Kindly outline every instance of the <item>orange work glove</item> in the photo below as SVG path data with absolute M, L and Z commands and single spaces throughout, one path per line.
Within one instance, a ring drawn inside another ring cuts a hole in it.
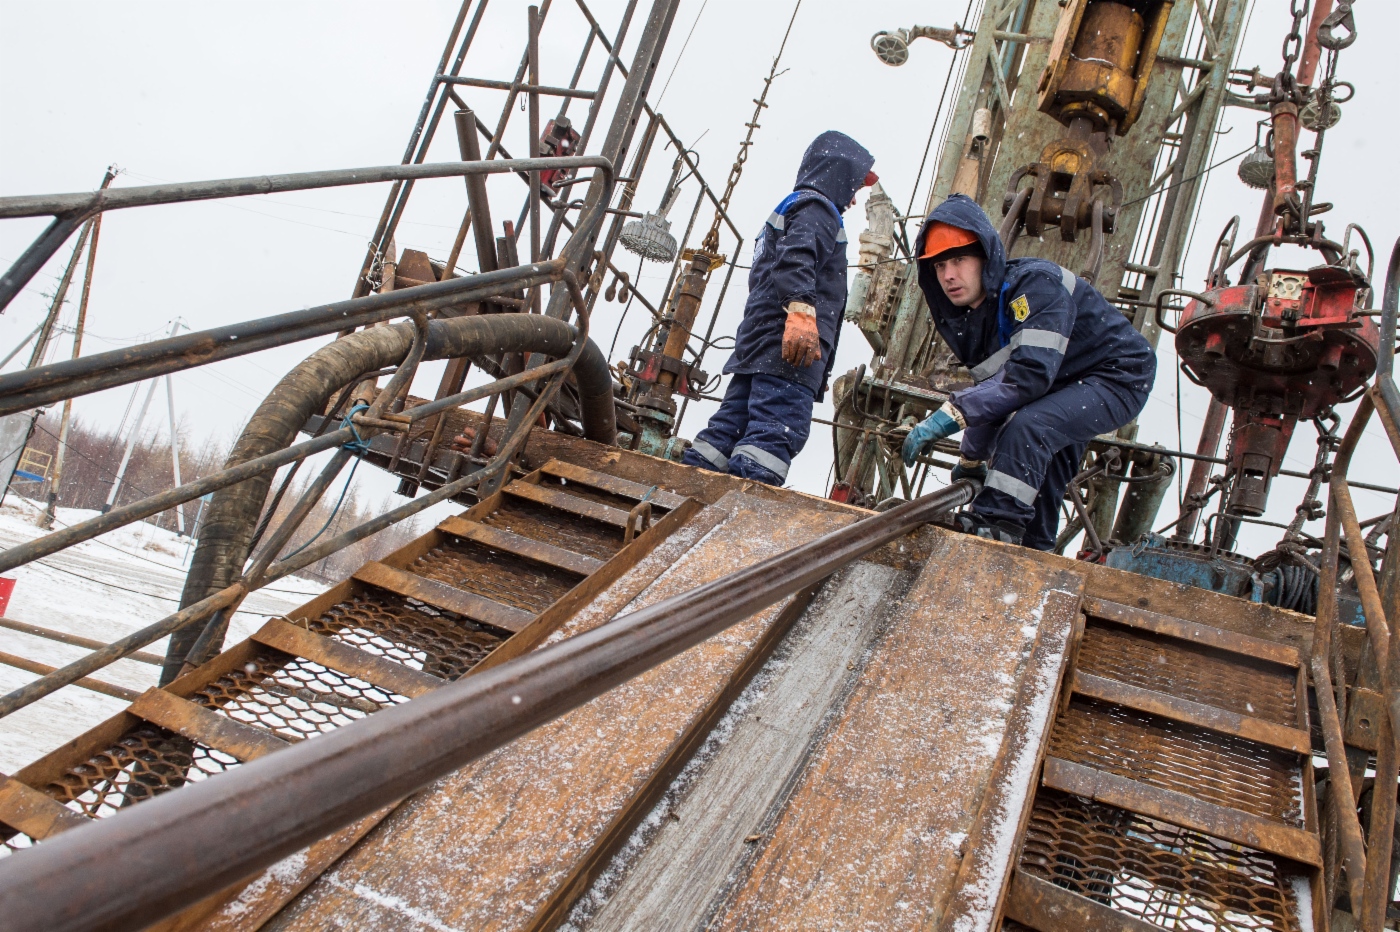
M 807 304 L 794 301 L 787 306 L 787 318 L 782 345 L 782 358 L 795 368 L 806 368 L 821 359 L 821 350 L 815 308 Z

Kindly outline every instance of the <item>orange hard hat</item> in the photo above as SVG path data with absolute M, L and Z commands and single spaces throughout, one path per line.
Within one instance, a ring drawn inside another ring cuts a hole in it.
M 923 259 L 932 258 L 949 250 L 974 245 L 979 242 L 975 234 L 969 231 L 937 220 L 930 227 L 925 239 L 924 248 L 919 258 Z

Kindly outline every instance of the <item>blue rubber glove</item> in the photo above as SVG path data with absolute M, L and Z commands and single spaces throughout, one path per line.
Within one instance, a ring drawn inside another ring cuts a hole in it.
M 917 456 L 927 451 L 935 441 L 949 437 L 963 429 L 952 405 L 946 402 L 943 406 L 910 431 L 903 444 L 902 457 L 906 466 L 913 467 Z
M 959 463 L 951 470 L 950 477 L 951 481 L 957 481 L 963 479 L 975 479 L 981 482 L 985 482 L 987 475 L 987 466 L 985 461 L 979 460 L 970 460 L 960 457 Z

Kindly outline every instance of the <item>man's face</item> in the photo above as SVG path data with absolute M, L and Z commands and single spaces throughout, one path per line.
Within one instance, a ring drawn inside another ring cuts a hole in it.
M 982 280 L 983 259 L 976 256 L 960 256 L 935 262 L 936 277 L 949 300 L 955 307 L 973 307 L 979 305 L 985 296 Z

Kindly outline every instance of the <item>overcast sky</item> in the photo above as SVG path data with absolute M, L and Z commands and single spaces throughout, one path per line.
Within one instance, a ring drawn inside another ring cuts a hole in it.
M 449 0 L 398 2 L 103 3 L 2 0 L 0 22 L 8 41 L 0 72 L 0 195 L 92 189 L 110 162 L 123 169 L 118 185 L 397 163 L 458 6 Z M 372 186 L 116 212 L 104 219 L 85 352 L 103 351 L 161 336 L 177 317 L 196 330 L 348 297 L 388 186 Z M 748 240 L 788 190 L 805 144 L 826 128 L 847 131 L 877 155 L 876 169 L 901 210 L 908 204 L 952 52 L 921 40 L 902 69 L 883 66 L 868 49 L 873 31 L 917 24 L 947 25 L 963 16 L 966 2 L 858 2 L 804 0 L 731 212 Z M 793 7 L 788 3 L 685 0 L 650 98 L 700 156 L 705 177 L 721 187 Z M 1380 270 L 1400 229 L 1383 186 L 1392 185 L 1397 132 L 1382 94 L 1393 82 L 1383 38 L 1400 28 L 1400 12 L 1391 4 L 1359 3 L 1359 41 L 1344 53 L 1338 75 L 1359 87 L 1339 126 L 1328 134 L 1318 198 L 1337 204 L 1327 221 L 1332 236 L 1357 221 L 1373 236 Z M 307 343 L 176 375 L 177 408 L 190 437 L 231 439 L 279 376 L 315 348 Z M 466 203 L 460 180 L 421 183 L 396 241 L 444 259 Z M 509 80 L 519 60 L 527 4 L 493 0 L 463 72 Z M 1183 284 L 1199 286 L 1209 246 L 1230 215 L 1257 216 L 1259 195 L 1238 183 L 1231 165 L 1212 174 Z M 543 82 L 567 84 L 585 32 L 573 0 L 556 0 L 542 36 Z M 41 320 L 69 245 L 0 317 L 0 356 Z M 1275 71 L 1286 22 L 1283 3 L 1263 2 L 1255 9 L 1238 65 Z M 1175 358 L 1164 341 L 1158 387 L 1143 416 L 1143 438 L 1177 446 Z M 832 442 L 820 426 L 792 471 L 793 486 L 820 495 L 828 486 Z M 1352 474 L 1393 485 L 1398 471 L 1376 424 L 1371 427 Z M 80 400 L 78 416 L 116 425 L 132 392 L 127 387 Z M 1216 158 L 1233 154 L 1252 141 L 1257 113 L 1231 110 Z M 0 224 L 0 261 L 13 261 L 44 224 L 12 220 Z M 636 206 L 655 210 L 674 152 L 657 148 Z M 497 223 L 519 209 L 520 183 L 502 176 L 490 181 Z M 1206 399 L 1189 385 L 1183 395 L 1182 434 L 1193 449 Z M 743 310 L 744 281 L 736 274 L 715 333 L 731 335 Z M 847 326 L 834 372 L 869 361 L 865 340 Z M 1270 517 L 1287 521 L 1301 493 L 1301 481 L 1277 482 Z M 618 325 L 620 304 L 599 302 L 593 336 L 606 350 Z M 1311 427 L 1303 425 L 1289 453 L 1289 467 L 1307 470 L 1315 450 Z M 464 95 L 491 125 L 504 94 L 463 88 Z M 616 356 L 624 354 L 645 328 L 644 311 L 635 307 L 621 330 Z M 624 3 L 598 0 L 590 5 L 606 30 L 613 31 Z M 456 141 L 445 121 L 429 160 L 456 159 Z M 641 285 L 657 301 L 668 268 L 648 263 Z M 1357 494 L 1364 518 L 1394 504 L 1383 495 Z M 1246 535 L 1246 551 L 1266 549 L 1278 533 L 1268 528 Z M 693 201 L 691 186 L 671 216 L 679 239 Z M 506 144 L 523 152 L 525 115 L 517 111 Z M 692 437 L 713 406 L 699 405 L 681 432 Z M 380 475 L 363 480 L 371 495 L 386 495 L 393 485 Z M 859 206 L 846 215 L 853 244 L 865 218 Z M 418 390 L 430 393 L 438 372 L 425 366 Z M 1275 261 L 1308 267 L 1314 258 L 1284 255 Z M 933 158 L 913 204 L 922 209 Z M 713 352 L 705 368 L 718 372 L 725 353 Z M 631 38 L 640 31 L 648 4 L 641 3 Z M 702 207 L 697 242 L 713 214 Z M 597 54 L 583 84 L 597 83 Z M 635 268 L 635 259 L 618 250 L 619 265 Z M 1168 501 L 1162 524 L 1176 512 Z

